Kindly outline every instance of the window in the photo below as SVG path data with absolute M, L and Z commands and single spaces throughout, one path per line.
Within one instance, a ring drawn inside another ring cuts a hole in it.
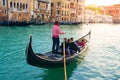
M 23 9 L 25 9 L 25 4 L 23 4 Z
M 51 16 L 53 14 L 53 10 L 51 8 Z
M 19 3 L 17 3 L 17 10 L 19 7 Z
M 57 6 L 60 6 L 60 2 L 59 3 L 58 1 Z
M 46 8 L 48 11 L 48 4 L 46 4 Z
M 62 17 L 64 13 L 64 12 L 63 10 L 62 13 Z
M 22 10 L 22 3 L 20 3 L 20 10 Z
M 57 10 L 57 15 L 60 15 L 60 10 Z
M 51 3 L 51 7 L 55 6 L 53 5 L 55 4 Z
M 28 4 L 26 4 L 26 9 L 28 9 Z
M 4 10 L 4 14 L 7 14 L 7 12 L 8 11 Z
M 14 3 L 14 9 L 16 6 L 15 1 Z
M 2 0 L 2 5 L 5 6 L 6 6 L 6 0 Z
M 40 9 L 40 3 L 38 3 L 38 9 Z
M 12 2 L 10 2 L 10 8 L 12 8 Z
M 62 22 L 64 20 L 62 17 Z
M 18 15 L 21 16 L 20 12 Z
M 68 7 L 69 9 L 69 5 L 68 3 Z

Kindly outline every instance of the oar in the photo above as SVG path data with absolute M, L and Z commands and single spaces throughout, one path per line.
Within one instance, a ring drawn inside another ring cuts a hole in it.
M 67 76 L 66 69 L 66 63 L 65 50 L 65 41 L 63 40 L 63 49 L 64 61 L 64 80 L 67 80 Z M 64 39 L 64 33 L 63 35 L 63 39 Z

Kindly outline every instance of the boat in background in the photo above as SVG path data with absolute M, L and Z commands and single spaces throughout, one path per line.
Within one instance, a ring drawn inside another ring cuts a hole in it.
M 60 22 L 60 25 L 75 25 L 82 24 L 82 22 Z
M 0 22 L 0 26 L 28 26 L 32 24 L 32 22 L 30 20 L 29 22 L 25 21 L 20 22 L 16 21 L 2 21 L 4 22 Z

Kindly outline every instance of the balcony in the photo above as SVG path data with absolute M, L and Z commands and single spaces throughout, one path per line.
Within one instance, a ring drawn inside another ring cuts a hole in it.
M 60 15 L 60 14 L 56 14 L 57 17 L 62 15 Z
M 40 10 L 46 11 L 46 8 L 40 8 Z
M 61 6 L 58 6 L 55 8 L 60 9 Z
M 70 9 L 70 13 L 76 13 L 76 10 L 74 9 Z
M 17 10 L 14 8 L 10 8 L 10 12 L 15 12 Z
M 48 3 L 51 1 L 47 0 L 38 0 L 39 2 L 43 2 Z
M 33 10 L 39 12 L 41 10 L 37 9 L 35 9 Z
M 71 9 L 75 9 L 75 6 L 70 6 Z

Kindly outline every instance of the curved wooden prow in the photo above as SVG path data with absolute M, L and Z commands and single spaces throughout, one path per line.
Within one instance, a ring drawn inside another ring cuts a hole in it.
M 30 35 L 30 39 L 29 44 L 33 43 L 32 42 L 32 35 Z

